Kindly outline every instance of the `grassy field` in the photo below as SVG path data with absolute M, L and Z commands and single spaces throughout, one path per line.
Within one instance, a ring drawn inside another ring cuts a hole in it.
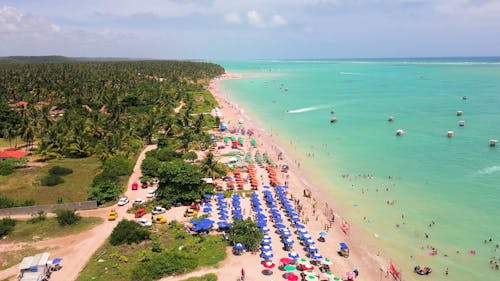
M 38 167 L 37 166 L 16 170 L 13 174 L 6 176 L 0 176 L 0 193 L 9 198 L 22 202 L 26 200 L 34 199 L 37 205 L 48 204 L 55 204 L 58 197 L 62 198 L 64 203 L 81 201 L 85 201 L 89 192 L 93 178 L 101 164 L 97 157 L 88 157 L 90 158 L 72 159 L 55 159 L 46 162 L 44 166 Z M 48 187 L 40 186 L 40 179 L 47 175 L 49 169 L 56 165 L 73 169 L 73 173 L 62 177 L 65 182 L 56 186 Z
M 0 270 L 3 270 L 11 267 L 15 265 L 20 263 L 25 256 L 30 256 L 47 251 L 51 251 L 51 248 L 37 249 L 28 245 L 25 245 L 20 248 L 17 248 L 10 251 L 4 251 L 0 256 Z M 55 245 L 54 248 L 56 247 Z
M 161 254 L 152 252 L 151 242 L 147 241 L 137 245 L 129 245 L 111 246 L 108 241 L 99 249 L 95 253 L 78 277 L 77 281 L 87 281 L 112 280 L 131 281 L 134 268 L 139 263 Z M 214 236 L 210 235 L 205 237 L 193 236 L 186 233 L 183 228 L 182 224 L 173 225 L 169 224 L 158 226 L 158 232 L 154 234 L 158 237 L 160 242 L 163 246 L 164 252 L 178 250 L 180 246 L 184 252 L 191 253 L 195 256 L 198 267 L 210 267 L 217 266 L 219 262 L 226 258 L 226 253 L 225 249 L 228 244 L 219 236 Z M 217 279 L 198 279 L 211 281 Z
M 32 223 L 26 220 L 20 221 L 18 220 L 13 232 L 2 241 L 9 242 L 31 242 L 44 239 L 65 236 L 81 232 L 90 229 L 103 222 L 103 218 L 91 217 L 83 217 L 77 224 L 69 226 L 60 226 L 55 218 L 48 218 L 40 222 Z

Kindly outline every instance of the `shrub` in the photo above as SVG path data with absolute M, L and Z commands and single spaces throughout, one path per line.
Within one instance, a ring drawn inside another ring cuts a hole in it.
M 128 243 L 126 244 L 138 243 L 145 240 L 149 238 L 149 232 L 143 227 L 134 221 L 126 220 L 121 220 L 118 224 L 114 229 L 111 234 L 110 239 L 110 244 L 115 246 L 121 244 Z
M 72 169 L 59 166 L 55 166 L 51 168 L 50 168 L 48 172 L 52 175 L 57 175 L 62 176 L 67 175 L 73 173 L 73 171 Z
M 213 273 L 209 273 L 199 277 L 193 277 L 183 280 L 184 281 L 217 281 L 217 275 Z
M 198 266 L 197 259 L 193 256 L 196 254 L 190 254 L 175 250 L 162 253 L 154 259 L 139 263 L 134 267 L 132 277 L 133 280 L 155 280 L 160 278 L 165 275 L 174 275 L 180 274 L 194 270 Z
M 96 185 L 93 186 L 90 193 L 88 197 L 89 200 L 95 200 L 100 205 L 108 201 L 111 201 L 116 199 L 122 192 L 122 187 L 117 184 L 117 183 L 110 181 L 104 181 L 106 182 L 101 182 Z
M 55 185 L 63 183 L 65 181 L 59 176 L 50 174 L 41 179 L 41 185 L 44 186 L 55 186 Z
M 2 195 L 0 195 L 0 208 L 9 208 L 16 207 L 16 205 L 17 205 L 15 201 L 9 198 Z
M 46 213 L 43 211 L 39 211 L 36 213 L 31 214 L 31 220 L 30 218 L 27 222 L 30 224 L 32 224 L 40 222 L 45 220 L 46 218 Z
M 10 234 L 13 231 L 16 224 L 16 222 L 14 219 L 8 218 L 2 218 L 4 219 L 0 220 L 0 237 Z
M 0 161 L 0 175 L 1 175 L 5 176 L 10 174 L 13 173 L 17 165 L 15 159 L 6 159 L 2 161 Z
M 81 217 L 74 212 L 75 211 L 64 209 L 60 209 L 62 210 L 56 210 L 55 212 L 57 216 L 56 218 L 60 226 L 72 225 L 75 224 L 81 220 Z
M 134 164 L 134 161 L 125 157 L 119 156 L 115 156 L 106 160 L 103 164 L 103 173 L 109 175 L 119 177 L 117 176 L 122 176 L 130 174 L 132 172 Z

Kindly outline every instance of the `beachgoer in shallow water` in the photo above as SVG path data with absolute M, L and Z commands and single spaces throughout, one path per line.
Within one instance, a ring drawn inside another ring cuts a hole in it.
M 448 275 L 449 274 L 449 270 L 447 267 L 445 270 L 445 275 Z

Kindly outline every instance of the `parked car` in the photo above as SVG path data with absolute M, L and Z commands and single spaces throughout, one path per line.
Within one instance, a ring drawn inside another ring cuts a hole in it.
M 162 224 L 167 222 L 166 218 L 161 215 L 157 215 L 153 217 L 153 222 L 156 223 Z
M 138 188 L 138 183 L 136 182 L 134 182 L 131 187 L 132 190 L 137 190 Z
M 138 221 L 139 224 L 144 227 L 148 227 L 152 226 L 152 222 L 147 219 L 143 217 L 144 218 L 140 218 Z
M 137 206 L 142 204 L 146 201 L 144 199 L 140 198 L 136 198 L 134 202 L 133 201 L 133 206 Z
M 156 206 L 152 211 L 152 214 L 155 215 L 161 214 L 166 212 L 166 209 L 160 206 Z
M 142 182 L 141 184 L 141 188 L 146 189 L 148 188 L 148 183 L 146 182 Z
M 116 220 L 118 216 L 117 212 L 113 209 L 114 210 L 111 210 L 108 216 L 108 220 L 111 221 L 112 221 Z
M 148 198 L 155 198 L 155 191 L 149 191 L 146 196 Z
M 193 217 L 197 216 L 198 212 L 194 208 L 188 207 L 185 212 L 184 215 L 186 217 Z
M 147 210 L 143 208 L 140 208 L 135 212 L 134 217 L 136 218 L 140 218 L 144 216 L 146 213 L 147 215 Z
M 129 201 L 127 197 L 124 197 L 120 198 L 118 202 L 118 206 L 123 206 L 129 203 Z
M 159 184 L 159 179 L 155 178 L 153 181 L 154 184 Z

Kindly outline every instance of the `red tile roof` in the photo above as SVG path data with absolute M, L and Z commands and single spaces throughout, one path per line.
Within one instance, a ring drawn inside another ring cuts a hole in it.
M 9 149 L 11 150 L 5 150 L 0 152 L 0 158 L 14 158 L 19 159 L 28 155 L 28 152 L 27 152 L 20 150 L 15 150 Z

